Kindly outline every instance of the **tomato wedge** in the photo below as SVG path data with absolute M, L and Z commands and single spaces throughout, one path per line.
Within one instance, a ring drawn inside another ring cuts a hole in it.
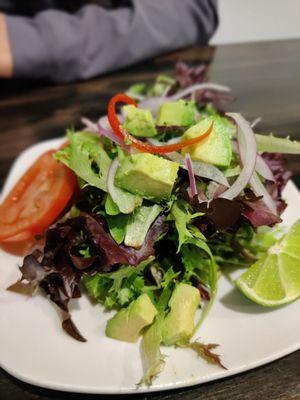
M 130 97 L 122 93 L 120 93 L 111 98 L 108 107 L 108 119 L 112 129 L 117 137 L 123 140 L 128 139 L 135 148 L 143 152 L 153 153 L 158 154 L 168 153 L 176 151 L 188 146 L 192 146 L 202 141 L 212 132 L 213 128 L 213 121 L 205 133 L 194 138 L 186 140 L 176 143 L 167 145 L 155 146 L 144 142 L 136 138 L 125 131 L 120 122 L 116 113 L 115 107 L 117 103 L 121 102 L 127 104 L 133 105 L 137 108 L 137 103 Z
M 17 183 L 0 206 L 0 242 L 14 242 L 23 241 L 29 239 L 35 235 L 43 234 L 46 229 L 61 213 L 65 208 L 70 200 L 77 186 L 77 180 L 73 172 L 64 165 L 53 159 L 54 149 L 43 154 L 27 171 Z

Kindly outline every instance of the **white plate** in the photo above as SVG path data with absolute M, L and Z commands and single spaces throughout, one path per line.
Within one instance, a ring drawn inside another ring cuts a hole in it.
M 17 264 L 22 260 L 18 258 L 0 251 L 0 362 L 2 367 L 11 374 L 26 382 L 47 388 L 88 393 L 131 393 L 162 390 L 188 386 L 210 381 L 251 369 L 279 358 L 300 348 L 300 305 L 299 301 L 282 308 L 272 310 L 259 307 L 242 296 L 224 277 L 220 279 L 217 299 L 209 315 L 196 336 L 205 342 L 220 343 L 219 352 L 228 370 L 223 370 L 200 359 L 191 351 L 186 349 L 163 348 L 163 353 L 167 356 L 165 369 L 150 388 L 143 387 L 137 390 L 135 385 L 142 375 L 142 367 L 139 344 L 129 344 L 116 341 L 105 337 L 104 332 L 106 321 L 112 314 L 104 312 L 100 305 L 92 305 L 86 297 L 72 302 L 72 314 L 75 322 L 89 342 L 80 343 L 67 336 L 62 329 L 55 307 L 41 294 L 30 299 L 4 290 L 9 284 L 14 282 L 18 276 Z M 11 171 L 4 190 L 4 195 L 26 168 L 44 151 L 60 144 L 62 139 L 57 139 L 38 144 L 25 151 L 18 159 Z M 299 217 L 299 193 L 290 181 L 284 193 L 290 205 L 284 214 L 284 221 L 288 226 Z

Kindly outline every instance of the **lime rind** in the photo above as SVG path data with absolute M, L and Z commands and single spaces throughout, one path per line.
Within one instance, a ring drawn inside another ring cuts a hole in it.
M 236 285 L 243 293 L 246 297 L 260 305 L 268 307 L 272 307 L 281 306 L 292 302 L 300 298 L 300 219 L 290 229 L 288 233 L 278 242 L 274 245 L 257 261 L 235 281 Z

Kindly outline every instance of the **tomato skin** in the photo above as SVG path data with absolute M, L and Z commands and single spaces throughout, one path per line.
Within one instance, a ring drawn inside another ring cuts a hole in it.
M 39 241 L 37 242 L 34 237 L 30 236 L 29 238 L 25 240 L 21 240 L 21 239 L 18 234 L 19 241 L 13 240 L 15 241 L 8 241 L 10 240 L 0 242 L 0 248 L 9 253 L 19 256 L 25 256 L 26 254 L 30 254 L 34 248 L 38 245 L 41 246 L 45 243 L 43 238 Z M 17 238 L 17 235 L 16 237 L 13 238 Z
M 28 229 L 27 231 L 21 232 L 13 236 L 6 238 L 1 241 L 4 243 L 10 243 L 21 242 L 29 240 L 31 240 L 33 237 L 30 231 Z
M 29 240 L 36 235 L 42 235 L 49 225 L 52 224 L 65 208 L 70 200 L 77 186 L 77 181 L 76 177 L 72 171 L 64 165 L 53 159 L 54 149 L 45 153 L 30 167 L 16 184 L 0 206 L 0 242 L 19 242 Z

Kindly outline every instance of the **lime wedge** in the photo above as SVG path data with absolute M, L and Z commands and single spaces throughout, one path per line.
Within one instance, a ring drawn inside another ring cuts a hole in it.
M 264 306 L 280 306 L 291 302 L 300 297 L 300 219 L 293 225 L 285 236 L 278 242 L 274 245 L 257 261 L 235 281 L 236 285 L 243 293 L 247 297 L 257 303 Z

